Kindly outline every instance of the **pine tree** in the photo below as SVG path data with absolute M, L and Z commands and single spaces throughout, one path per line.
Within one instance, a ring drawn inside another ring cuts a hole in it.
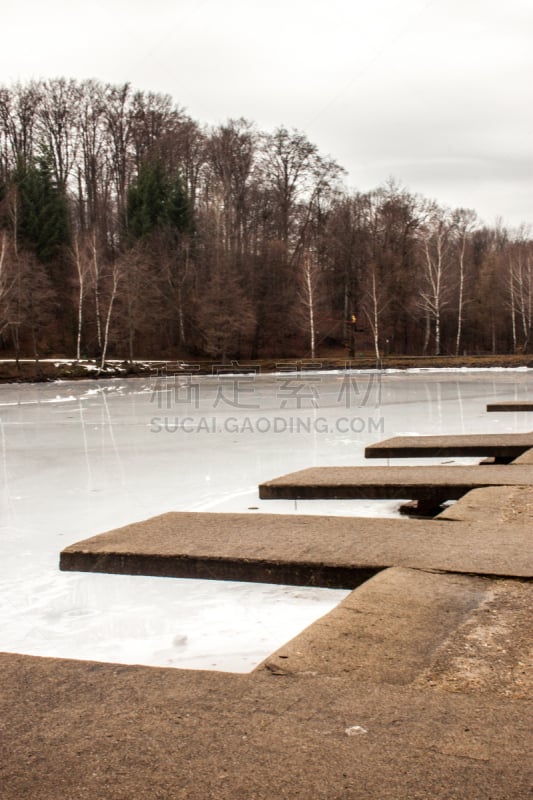
M 194 229 L 193 213 L 191 203 L 187 195 L 182 179 L 178 176 L 170 187 L 170 195 L 168 205 L 168 222 L 171 228 L 182 234 L 192 233 Z
M 178 232 L 186 232 L 192 229 L 192 215 L 191 206 L 180 178 L 172 181 L 167 177 L 160 160 L 143 162 L 138 175 L 128 190 L 127 209 L 128 230 L 131 236 L 136 239 L 144 238 L 152 234 L 155 230 L 168 228 Z
M 69 244 L 69 221 L 66 197 L 54 179 L 49 158 L 45 155 L 28 164 L 19 161 L 13 178 L 18 190 L 18 225 L 16 233 L 19 242 L 27 249 L 33 252 L 42 263 L 48 264 L 57 258 L 62 248 Z

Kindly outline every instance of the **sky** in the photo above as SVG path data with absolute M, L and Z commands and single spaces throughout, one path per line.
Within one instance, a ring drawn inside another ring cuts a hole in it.
M 0 51 L 0 83 L 52 77 L 93 78 L 112 83 L 129 82 L 136 88 L 169 94 L 197 122 L 214 125 L 243 116 L 265 131 L 282 125 L 303 131 L 312 142 L 346 169 L 346 188 L 368 191 L 393 178 L 403 187 L 451 207 L 472 207 L 489 226 L 501 219 L 506 226 L 533 225 L 533 3 L 528 0 L 349 0 L 159 0 L 17 0 L 0 0 L 2 43 Z

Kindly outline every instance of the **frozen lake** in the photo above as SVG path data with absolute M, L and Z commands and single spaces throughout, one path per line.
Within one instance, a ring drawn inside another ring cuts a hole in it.
M 174 510 L 258 513 L 318 513 L 395 516 L 399 502 L 324 502 L 259 501 L 256 485 L 286 472 L 310 466 L 362 464 L 365 445 L 396 434 L 520 432 L 533 429 L 533 413 L 485 413 L 485 404 L 490 400 L 532 399 L 533 370 L 460 371 L 456 372 L 364 373 L 297 373 L 280 375 L 135 379 L 0 386 L 1 515 L 0 522 L 0 650 L 27 654 L 189 668 L 249 671 L 267 655 L 337 604 L 346 593 L 325 589 L 59 572 L 58 559 L 61 548 L 82 538 L 161 513 Z

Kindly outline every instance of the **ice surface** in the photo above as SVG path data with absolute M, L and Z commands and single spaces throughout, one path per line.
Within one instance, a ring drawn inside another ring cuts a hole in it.
M 362 465 L 365 445 L 393 435 L 525 431 L 533 428 L 533 413 L 485 414 L 487 401 L 531 398 L 532 371 L 461 371 L 454 373 L 299 373 L 256 376 L 164 378 L 70 382 L 0 386 L 0 596 L 0 650 L 29 654 L 178 667 L 248 671 L 267 655 L 337 604 L 346 593 L 324 589 L 58 572 L 58 554 L 64 546 L 97 533 L 170 510 L 282 513 L 322 513 L 395 516 L 399 503 L 378 501 L 260 501 L 257 484 L 283 473 L 315 465 Z

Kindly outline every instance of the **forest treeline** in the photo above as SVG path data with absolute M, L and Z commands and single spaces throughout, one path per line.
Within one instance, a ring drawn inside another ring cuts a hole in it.
M 344 169 L 297 131 L 281 127 L 265 134 L 243 118 L 208 128 L 193 120 L 166 95 L 133 90 L 131 86 L 57 79 L 0 88 L 0 349 L 4 355 L 137 358 L 210 357 L 214 358 L 309 357 L 335 347 L 341 352 L 371 350 L 377 354 L 461 354 L 522 352 L 532 348 L 533 242 L 527 227 L 511 231 L 482 225 L 471 209 L 449 209 L 390 182 L 371 192 L 348 191 L 343 184 Z

